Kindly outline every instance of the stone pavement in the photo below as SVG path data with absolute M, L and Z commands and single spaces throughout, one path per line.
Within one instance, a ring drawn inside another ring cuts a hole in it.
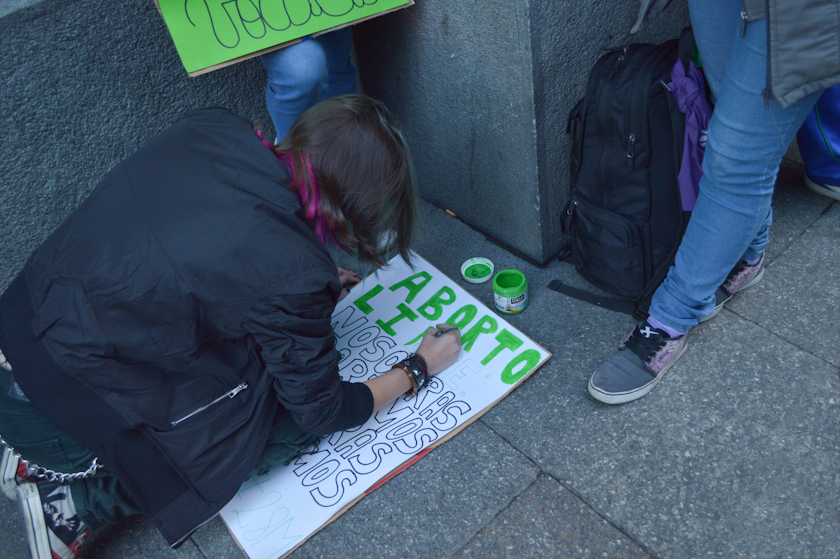
M 477 254 L 492 259 L 497 269 L 518 268 L 526 274 L 531 287 L 531 307 L 509 321 L 554 354 L 551 360 L 478 421 L 363 500 L 293 553 L 292 558 L 563 558 L 567 557 L 656 558 L 742 557 L 834 559 L 840 554 L 840 204 L 804 188 L 800 164 L 786 161 L 777 184 L 768 268 L 763 282 L 736 296 L 718 317 L 690 332 L 688 351 L 650 395 L 634 403 L 611 407 L 596 402 L 585 392 L 589 375 L 634 326 L 631 318 L 565 297 L 545 288 L 552 279 L 590 290 L 568 262 L 554 262 L 539 270 L 430 204 L 423 204 L 423 234 L 416 250 L 450 277 L 458 278 L 460 263 Z M 143 67 L 150 88 L 135 97 L 119 97 L 137 84 L 138 76 L 114 73 L 101 90 L 79 88 L 91 56 L 100 71 L 120 65 L 79 36 L 50 35 L 68 2 L 47 2 L 0 18 L 0 74 L 5 78 L 0 110 L 5 125 L 0 144 L 0 289 L 6 286 L 30 252 L 88 192 L 105 170 L 191 106 L 226 102 L 244 114 L 262 118 L 258 92 L 228 98 L 206 86 L 215 85 L 224 93 L 227 79 L 260 79 L 258 63 L 242 64 L 199 82 L 173 77 L 178 65 Z M 146 520 L 139 518 L 98 531 L 84 547 L 84 558 L 243 558 L 220 519 L 212 521 L 173 552 Z M 0 497 L 0 548 L 8 559 L 28 558 L 14 503 Z M 33 45 L 28 28 L 47 35 L 62 59 L 55 61 Z M 490 286 L 462 284 L 487 306 L 493 306 Z M 148 111 L 148 123 L 137 117 L 133 103 Z M 136 18 L 157 16 L 138 7 Z M 110 13 L 109 26 L 119 27 L 118 16 Z
M 781 172 L 774 204 L 776 219 L 765 280 L 735 297 L 718 317 L 691 332 L 688 351 L 650 395 L 634 403 L 610 408 L 595 401 L 586 392 L 587 377 L 632 327 L 633 319 L 555 294 L 545 287 L 554 278 L 588 289 L 569 263 L 556 261 L 543 269 L 532 267 L 433 206 L 423 204 L 423 237 L 417 251 L 453 278 L 465 258 L 480 254 L 493 260 L 498 269 L 516 267 L 530 279 L 531 308 L 509 321 L 554 354 L 550 361 L 477 422 L 374 492 L 292 554 L 293 558 L 491 558 L 601 557 L 616 558 L 781 557 L 826 559 L 840 557 L 840 331 L 838 325 L 840 302 L 840 204 L 809 192 L 800 181 L 801 168 L 793 164 Z M 95 534 L 84 551 L 84 557 L 130 559 L 168 557 L 220 559 L 242 556 L 220 519 L 203 527 L 178 551 L 172 551 L 146 520 L 136 519 Z M 13 503 L 0 501 L 0 536 L 8 559 L 27 558 Z M 463 285 L 488 306 L 493 302 L 488 285 Z

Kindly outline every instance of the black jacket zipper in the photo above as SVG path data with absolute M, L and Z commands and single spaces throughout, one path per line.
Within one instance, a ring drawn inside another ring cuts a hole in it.
M 236 396 L 240 392 L 248 387 L 248 382 L 242 382 L 236 387 L 205 405 L 195 410 L 183 417 L 175 421 L 171 422 L 171 426 L 176 426 L 199 413 L 220 402 L 226 398 L 230 399 Z

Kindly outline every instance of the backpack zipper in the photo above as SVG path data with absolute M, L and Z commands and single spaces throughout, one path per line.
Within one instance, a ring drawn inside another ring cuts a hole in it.
M 627 156 L 630 162 L 631 170 L 634 166 L 634 160 L 635 136 L 634 132 L 629 134 L 627 149 Z
M 612 193 L 611 183 L 609 185 L 607 169 L 609 162 L 607 155 L 609 148 L 609 141 L 610 137 L 607 128 L 609 106 L 608 102 L 612 101 L 611 97 L 612 93 L 612 81 L 621 68 L 622 64 L 626 58 L 630 46 L 626 46 L 619 55 L 614 63 L 609 74 L 606 79 L 599 96 L 598 119 L 598 131 L 603 149 L 600 157 L 597 176 L 602 205 L 607 205 L 611 204 Z M 611 95 L 606 95 L 608 90 Z
M 171 422 L 171 426 L 176 426 L 199 413 L 227 398 L 229 399 L 234 397 L 249 386 L 247 382 L 242 382 L 236 387 L 205 405 L 197 409 L 185 416 L 175 421 Z
M 648 59 L 647 64 L 638 72 L 646 71 L 644 77 L 636 80 L 633 85 L 631 93 L 631 106 L 629 122 L 629 126 L 630 136 L 634 136 L 635 143 L 635 136 L 637 123 L 635 107 L 642 107 L 641 122 L 647 122 L 648 114 L 648 109 L 651 93 L 649 88 L 642 88 L 642 84 L 646 84 L 650 83 L 654 73 L 658 68 L 661 63 L 668 55 L 668 51 L 661 47 L 656 54 L 656 58 Z M 670 73 L 670 69 L 666 69 Z M 660 78 L 659 82 L 663 82 Z

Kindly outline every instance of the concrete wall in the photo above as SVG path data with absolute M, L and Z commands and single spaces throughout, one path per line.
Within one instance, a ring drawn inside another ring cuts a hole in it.
M 451 209 L 468 222 L 516 247 L 532 244 L 534 221 L 539 219 L 537 192 L 538 176 L 535 123 L 529 3 L 525 0 L 419 0 L 415 6 L 358 26 L 355 33 L 357 60 L 364 92 L 385 101 L 400 121 L 414 154 L 423 197 L 438 206 Z
M 586 2 L 474 0 L 419 0 L 416 6 L 359 26 L 356 35 L 360 69 L 366 91 L 387 101 L 404 125 L 416 156 L 424 198 L 453 211 L 491 236 L 537 260 L 547 260 L 561 244 L 557 218 L 566 195 L 568 145 L 564 134 L 567 111 L 581 94 L 589 68 L 600 53 L 625 43 L 637 7 L 634 1 Z M 107 170 L 191 109 L 208 106 L 226 106 L 248 118 L 261 120 L 271 138 L 273 130 L 264 102 L 265 73 L 257 59 L 194 78 L 187 78 L 163 23 L 151 0 L 101 3 L 94 0 L 17 0 L 17 9 L 0 18 L 0 73 L 3 77 L 0 113 L 4 126 L 0 135 L 0 291 L 5 288 L 32 252 L 90 192 Z M 685 8 L 677 5 L 646 27 L 641 40 L 659 40 L 676 34 L 685 20 Z
M 583 94 L 589 69 L 602 54 L 631 42 L 660 42 L 677 36 L 689 20 L 684 0 L 675 0 L 666 12 L 647 23 L 635 37 L 628 36 L 639 7 L 636 1 L 462 0 L 418 0 L 414 7 L 356 26 L 355 38 L 361 79 L 365 92 L 384 100 L 397 115 L 414 150 L 423 197 L 441 207 L 453 210 L 458 216 L 495 239 L 537 261 L 546 262 L 565 244 L 558 218 L 568 196 L 568 156 L 570 146 L 565 134 L 567 113 Z
M 4 81 L 0 101 L 0 258 L 0 291 L 5 289 L 31 253 L 87 195 L 110 168 L 191 109 L 209 106 L 228 107 L 250 119 L 259 119 L 273 138 L 273 130 L 264 101 L 265 73 L 257 59 L 194 78 L 187 77 L 165 27 L 151 0 L 105 3 L 94 0 L 46 1 L 0 17 L 0 75 Z

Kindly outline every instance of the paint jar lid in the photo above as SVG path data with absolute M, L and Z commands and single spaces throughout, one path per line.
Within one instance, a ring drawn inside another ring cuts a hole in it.
M 462 276 L 467 282 L 476 284 L 486 282 L 492 278 L 494 270 L 494 265 L 489 259 L 482 257 L 475 257 L 469 259 L 462 264 L 461 269 Z

